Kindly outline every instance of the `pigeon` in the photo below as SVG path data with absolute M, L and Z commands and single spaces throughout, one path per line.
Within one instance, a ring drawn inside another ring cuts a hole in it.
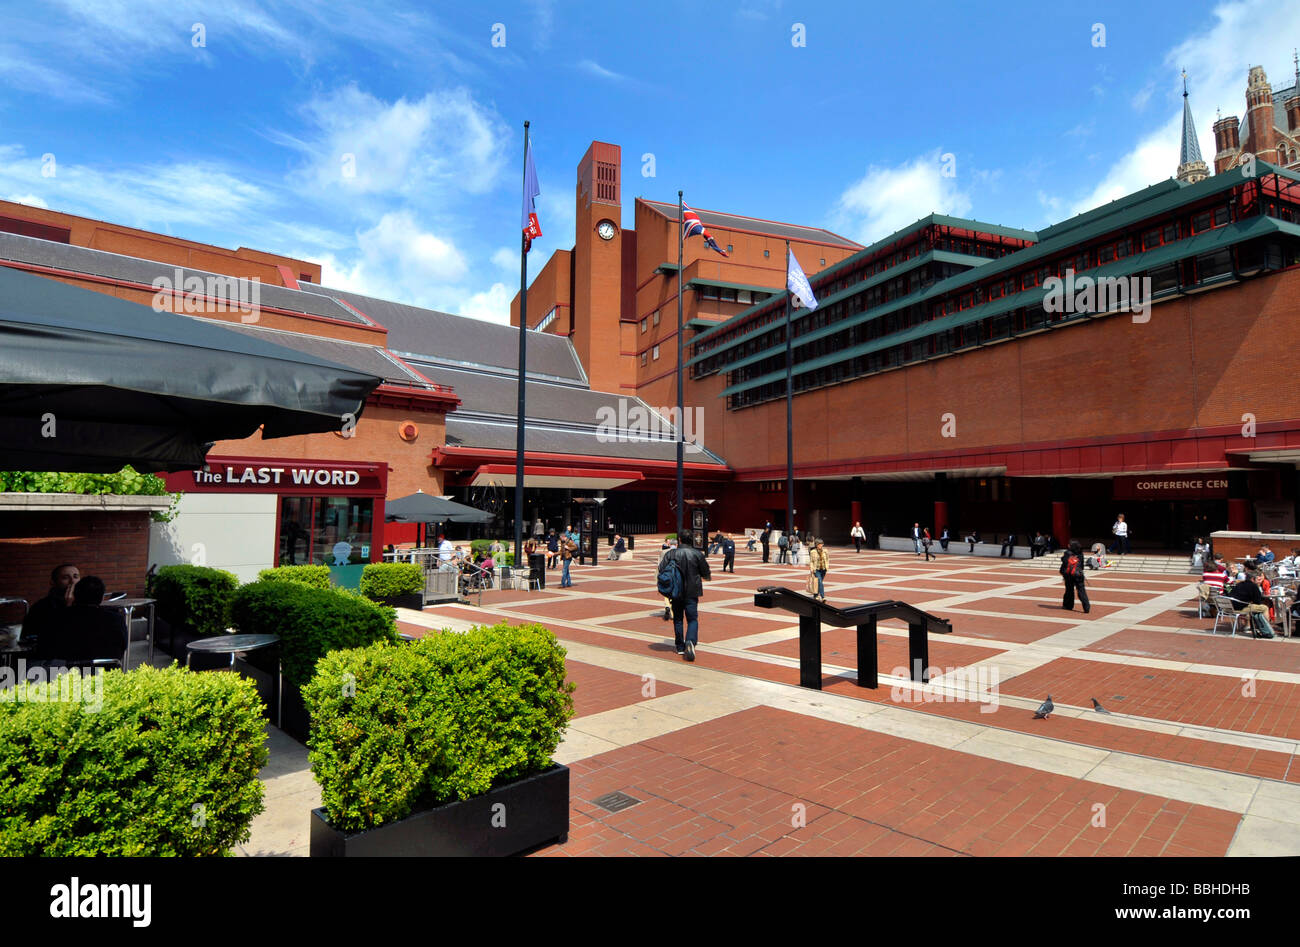
M 1095 697 L 1091 699 L 1093 706 L 1093 708 L 1096 712 L 1109 715 L 1111 712 L 1103 707 Z
M 1034 713 L 1034 719 L 1045 719 L 1054 711 L 1054 705 L 1050 693 L 1046 699 Z

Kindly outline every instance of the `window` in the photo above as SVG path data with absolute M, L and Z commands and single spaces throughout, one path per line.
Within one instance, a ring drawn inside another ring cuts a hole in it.
M 731 244 L 727 244 L 727 251 L 729 254 L 733 252 L 735 247 Z
M 1108 263 L 1115 259 L 1115 249 L 1113 245 L 1106 245 L 1098 249 L 1098 264 L 1103 265 Z
M 745 290 L 740 290 L 737 294 L 737 302 L 748 305 L 752 303 L 752 296 L 751 291 Z
M 643 368 L 647 365 L 648 358 L 647 354 L 643 352 L 640 357 L 640 363 Z
M 660 346 L 656 344 L 653 348 L 652 353 L 652 358 L 657 361 L 660 357 Z
M 1229 218 L 1229 211 L 1226 205 L 1217 208 L 1214 212 L 1213 226 L 1217 227 L 1227 225 Z
M 770 255 L 770 251 L 766 249 L 763 252 L 763 254 L 764 258 L 768 258 Z
M 1161 232 L 1159 228 L 1153 228 L 1144 232 L 1141 238 L 1143 250 L 1149 250 L 1161 245 Z
M 826 265 L 826 261 L 825 258 L 820 258 L 820 265 L 824 267 Z
M 1231 274 L 1232 268 L 1232 258 L 1230 250 L 1225 249 L 1217 252 L 1199 257 L 1195 260 L 1197 277 L 1198 281 L 1205 281 Z
M 1211 213 L 1207 211 L 1196 215 L 1192 219 L 1192 233 L 1198 233 L 1210 229 L 1211 225 Z
M 1162 235 L 1164 244 L 1171 243 L 1178 239 L 1178 229 L 1177 224 L 1171 224 L 1164 227 Z
M 660 323 L 661 310 L 656 310 L 653 314 L 653 325 L 658 326 Z
M 640 329 L 641 333 L 645 333 L 648 328 L 648 321 L 645 317 L 640 320 Z

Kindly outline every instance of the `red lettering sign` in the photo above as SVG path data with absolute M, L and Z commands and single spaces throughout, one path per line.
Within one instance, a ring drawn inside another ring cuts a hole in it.
M 265 493 L 283 495 L 326 495 L 383 496 L 386 488 L 387 465 L 379 464 L 210 457 L 205 467 L 200 470 L 163 474 L 169 490 L 187 493 Z

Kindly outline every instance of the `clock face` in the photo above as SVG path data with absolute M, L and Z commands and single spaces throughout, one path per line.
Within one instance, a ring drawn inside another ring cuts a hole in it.
M 609 240 L 613 238 L 617 231 L 613 222 L 608 220 L 602 220 L 597 227 L 597 232 L 600 237 L 605 240 Z

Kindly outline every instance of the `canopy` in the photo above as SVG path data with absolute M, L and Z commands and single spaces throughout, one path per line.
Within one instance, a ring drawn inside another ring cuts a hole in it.
M 491 513 L 418 491 L 413 494 L 385 502 L 385 522 L 413 523 L 490 523 L 494 518 Z
M 246 439 L 261 426 L 263 439 L 336 430 L 360 415 L 366 399 L 382 379 L 225 328 L 219 322 L 163 311 L 0 265 L 0 444 L 0 469 L 111 472 L 129 464 L 142 472 L 200 468 L 213 441 Z

